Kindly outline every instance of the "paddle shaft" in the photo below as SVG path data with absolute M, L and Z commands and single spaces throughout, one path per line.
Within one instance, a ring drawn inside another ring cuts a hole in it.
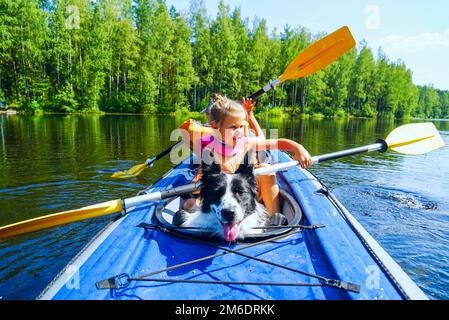
M 199 189 L 202 184 L 199 182 L 184 185 L 167 190 L 158 191 L 122 200 L 124 205 L 124 211 L 131 209 L 131 208 L 144 202 L 148 202 L 157 201 L 181 195 L 190 193 Z
M 385 152 L 388 148 L 387 144 L 382 140 L 378 140 L 377 143 L 360 147 L 345 150 L 326 154 L 318 156 L 312 157 L 312 163 L 315 164 L 321 163 L 327 161 L 339 159 L 345 157 L 363 153 L 376 151 Z M 266 175 L 285 170 L 298 166 L 300 164 L 298 160 L 293 160 L 287 162 L 275 164 L 270 166 L 258 168 L 253 172 L 257 175 Z
M 201 182 L 198 182 L 174 188 L 169 190 L 159 191 L 123 200 L 124 205 L 126 209 L 129 209 L 144 202 L 155 201 L 190 193 L 197 190 L 201 187 Z M 360 147 L 345 150 L 313 157 L 312 158 L 313 164 L 316 164 L 349 156 L 367 152 L 379 151 L 383 152 L 387 150 L 387 144 L 382 140 L 378 140 L 377 143 Z M 270 174 L 296 167 L 301 163 L 296 160 L 285 162 L 255 169 L 253 173 L 257 176 Z
M 369 145 L 340 151 L 326 154 L 314 157 L 312 157 L 312 163 L 315 164 L 323 162 L 337 159 L 362 153 L 377 151 L 385 152 L 389 148 L 385 141 L 380 139 L 374 144 Z
M 273 81 L 270 81 L 270 83 L 266 85 L 256 92 L 252 94 L 247 98 L 254 100 L 255 100 L 263 94 L 273 89 L 279 84 L 280 84 L 280 80 L 279 78 Z
M 172 145 L 168 148 L 156 156 L 152 158 L 148 159 L 146 163 L 148 167 L 151 167 L 154 163 L 156 161 L 168 154 L 175 148 L 182 145 L 182 143 L 184 142 L 180 141 L 177 143 Z

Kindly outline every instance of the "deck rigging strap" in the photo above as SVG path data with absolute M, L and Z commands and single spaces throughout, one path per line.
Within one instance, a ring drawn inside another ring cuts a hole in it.
M 327 286 L 360 293 L 360 287 L 359 285 L 338 280 L 330 279 L 317 275 L 309 273 L 282 265 L 253 256 L 242 253 L 240 251 L 266 242 L 270 242 L 307 229 L 314 229 L 324 227 L 324 225 L 308 226 L 304 226 L 298 230 L 272 238 L 263 240 L 234 250 L 219 246 L 196 238 L 181 234 L 175 233 L 171 229 L 152 224 L 142 223 L 137 226 L 146 229 L 156 230 L 160 231 L 183 238 L 187 240 L 210 246 L 223 251 L 217 254 L 180 264 L 167 268 L 149 273 L 138 277 L 131 277 L 126 274 L 122 274 L 115 277 L 103 280 L 96 283 L 97 289 L 121 289 L 127 287 L 131 281 L 157 281 L 162 279 L 151 279 L 147 277 L 184 266 L 210 259 L 214 257 L 223 255 L 227 253 L 233 253 L 257 261 L 314 278 L 321 280 L 323 283 L 286 283 L 264 282 L 253 283 L 249 282 L 212 281 L 195 280 L 165 279 L 161 282 L 207 283 L 215 284 L 265 285 L 282 286 Z
M 315 174 L 309 170 L 306 170 L 323 186 L 316 192 L 323 194 L 337 209 L 343 219 L 347 222 L 350 227 L 355 233 L 365 247 L 373 258 L 379 265 L 385 273 L 395 285 L 401 294 L 405 299 L 409 300 L 411 299 L 408 293 L 404 289 L 396 278 L 390 271 L 388 267 L 386 266 L 382 260 L 376 253 L 365 238 L 347 216 L 345 210 L 339 203 L 331 192 L 331 189 L 325 185 L 321 179 Z
M 139 278 L 129 278 L 130 281 L 158 282 L 179 283 L 183 283 L 206 284 L 212 284 L 235 285 L 246 285 L 269 286 L 308 286 L 310 287 L 315 286 L 320 287 L 324 285 L 320 283 L 297 283 L 275 282 L 247 282 L 231 281 L 209 280 L 203 280 L 181 279 L 177 279 L 155 278 L 147 278 L 143 279 Z

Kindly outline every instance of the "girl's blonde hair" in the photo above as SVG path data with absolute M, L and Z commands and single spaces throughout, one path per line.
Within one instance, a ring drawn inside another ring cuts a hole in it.
M 215 122 L 216 125 L 220 126 L 224 119 L 229 115 L 234 115 L 241 114 L 244 119 L 246 119 L 246 114 L 245 110 L 241 104 L 236 101 L 227 98 L 217 94 L 213 94 L 211 104 L 208 108 L 206 112 L 209 123 Z

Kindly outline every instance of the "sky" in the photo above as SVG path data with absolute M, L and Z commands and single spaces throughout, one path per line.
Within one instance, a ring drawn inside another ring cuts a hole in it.
M 345 25 L 349 27 L 357 42 L 366 40 L 376 57 L 379 46 L 392 61 L 402 60 L 408 68 L 412 70 L 414 83 L 420 85 L 427 85 L 431 84 L 440 89 L 449 90 L 449 1 L 444 0 L 318 0 L 224 0 L 232 11 L 236 6 L 241 8 L 242 17 L 249 18 L 251 22 L 256 17 L 266 19 L 269 30 L 276 28 L 281 31 L 286 24 L 292 27 L 303 26 L 313 33 L 323 32 L 330 33 Z M 190 5 L 190 0 L 166 0 L 168 7 L 172 5 L 179 11 L 187 13 Z M 216 17 L 220 0 L 204 0 L 208 16 Z

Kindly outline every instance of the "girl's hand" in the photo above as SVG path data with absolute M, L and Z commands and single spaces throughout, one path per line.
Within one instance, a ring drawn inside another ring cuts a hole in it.
M 312 158 L 309 153 L 303 146 L 299 144 L 298 149 L 294 154 L 293 158 L 298 161 L 300 162 L 302 168 L 304 169 L 310 167 L 312 164 Z
M 256 104 L 257 103 L 250 98 L 243 98 L 242 103 L 243 106 L 249 115 L 251 113 L 253 108 Z

